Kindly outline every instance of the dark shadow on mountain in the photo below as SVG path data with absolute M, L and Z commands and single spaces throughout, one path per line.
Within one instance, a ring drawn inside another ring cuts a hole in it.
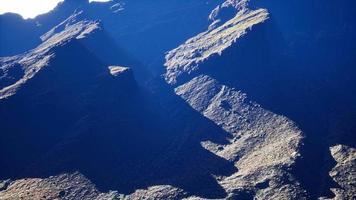
M 213 8 L 223 2 L 223 0 L 214 1 L 196 0 L 181 1 L 177 0 L 164 0 L 152 1 L 132 0 L 125 3 L 122 11 L 117 11 L 114 5 L 123 3 L 117 0 L 103 3 L 94 2 L 90 3 L 86 0 L 65 0 L 50 12 L 40 15 L 33 19 L 24 20 L 18 15 L 12 14 L 4 15 L 0 15 L 0 42 L 0 56 L 9 56 L 19 54 L 31 49 L 40 44 L 40 36 L 69 17 L 73 12 L 83 10 L 87 19 L 100 20 L 103 26 L 112 37 L 118 43 L 129 52 L 133 53 L 135 57 L 139 58 L 146 68 L 157 76 L 165 72 L 160 59 L 164 57 L 164 53 L 174 48 L 189 38 L 201 32 L 211 23 L 208 19 L 208 17 Z
M 0 102 L 0 125 L 2 129 L 0 149 L 1 162 L 0 179 L 13 178 L 46 177 L 66 172 L 79 171 L 89 178 L 101 191 L 115 190 L 127 194 L 141 188 L 157 185 L 167 184 L 183 189 L 189 194 L 209 198 L 222 198 L 226 196 L 226 192 L 217 182 L 213 175 L 229 176 L 237 170 L 232 163 L 204 149 L 200 143 L 206 140 L 227 145 L 230 135 L 193 109 L 173 92 L 171 88 L 161 79 L 152 82 L 160 92 L 153 94 L 142 88 L 136 83 L 133 73 L 122 74 L 117 77 L 110 75 L 107 63 L 100 59 L 80 41 L 74 40 L 63 46 L 54 48 L 55 58 L 33 78 L 26 83 L 14 96 Z M 121 61 L 134 69 L 137 62 L 125 59 Z
M 0 16 L 0 57 L 5 56 L 10 56 L 22 53 L 33 48 L 38 45 L 41 41 L 39 37 L 37 37 L 40 33 L 35 21 L 28 20 L 24 20 L 20 15 L 11 13 L 7 13 Z
M 141 87 L 150 75 L 144 72 L 141 62 L 153 67 L 152 72 L 160 73 L 162 53 L 174 47 L 199 32 L 210 23 L 206 19 L 210 6 L 189 1 L 186 11 L 165 9 L 180 5 L 182 1 L 156 1 L 157 5 L 135 3 L 143 6 L 138 9 L 132 4 L 132 13 L 122 14 L 120 22 L 104 5 L 98 10 L 81 6 L 84 1 L 67 1 L 50 13 L 36 18 L 42 27 L 27 39 L 21 37 L 28 30 L 13 28 L 20 35 L 6 33 L 7 48 L 13 41 L 25 39 L 23 45 L 8 49 L 7 55 L 33 48 L 38 42 L 38 36 L 65 19 L 76 9 L 83 8 L 88 16 L 97 16 L 114 39 L 107 38 L 100 44 L 101 39 L 89 41 L 87 48 L 75 41 L 65 47 L 56 49 L 56 58 L 14 96 L 0 102 L 0 158 L 0 178 L 43 177 L 64 172 L 80 171 L 96 184 L 101 191 L 116 190 L 126 194 L 138 189 L 160 184 L 168 184 L 185 189 L 188 193 L 207 198 L 222 198 L 227 195 L 212 175 L 229 175 L 237 170 L 231 163 L 202 148 L 200 142 L 206 140 L 226 145 L 229 134 L 194 110 L 181 99 L 160 79 L 152 81 L 152 93 Z M 355 60 L 355 27 L 347 24 L 353 24 L 355 4 L 326 1 L 275 1 L 259 1 L 251 6 L 267 8 L 272 14 L 269 22 L 257 26 L 228 50 L 210 59 L 197 74 L 203 73 L 211 76 L 226 85 L 240 89 L 265 108 L 288 117 L 297 123 L 307 137 L 301 153 L 303 157 L 298 160 L 293 172 L 313 199 L 322 196 L 333 196 L 328 189 L 335 184 L 327 174 L 334 165 L 328 147 L 337 143 L 355 147 L 353 135 L 356 131 L 354 120 L 356 111 Z M 114 77 L 109 74 L 107 66 L 112 64 L 125 65 L 133 68 L 134 72 Z M 128 58 L 128 54 L 121 49 L 113 51 L 115 44 L 110 45 L 113 40 L 123 44 L 125 49 L 140 57 L 140 62 Z M 249 198 L 254 195 L 248 191 L 235 191 L 238 198 Z M 29 26 L 31 30 L 36 25 L 32 19 L 20 28 Z M 137 16 L 141 18 L 137 21 L 129 21 Z M 133 75 L 139 81 L 136 85 Z M 190 23 L 196 24 L 193 28 Z
M 293 172 L 311 196 L 313 198 L 333 195 L 329 188 L 335 185 L 328 173 L 334 165 L 327 163 L 332 160 L 329 149 L 332 143 L 346 142 L 349 146 L 356 146 L 352 136 L 345 140 L 351 133 L 344 131 L 333 137 L 333 141 L 329 141 L 331 115 L 339 114 L 344 119 L 349 117 L 348 124 L 342 124 L 350 130 L 356 131 L 351 119 L 356 110 L 352 103 L 356 101 L 356 88 L 355 84 L 356 79 L 354 65 L 356 61 L 353 53 L 356 47 L 353 43 L 340 47 L 341 42 L 345 43 L 348 35 L 344 37 L 328 37 L 323 40 L 307 40 L 312 43 L 304 47 L 301 43 L 291 45 L 289 41 L 283 35 L 283 29 L 277 26 L 272 13 L 271 19 L 261 25 L 256 26 L 244 37 L 238 40 L 236 44 L 226 50 L 221 55 L 215 55 L 203 64 L 198 71 L 188 76 L 182 77 L 178 82 L 182 83 L 199 74 L 205 74 L 214 78 L 223 84 L 239 89 L 246 93 L 252 100 L 257 102 L 267 109 L 275 113 L 284 115 L 296 122 L 306 136 L 301 152 L 302 158 L 298 160 Z

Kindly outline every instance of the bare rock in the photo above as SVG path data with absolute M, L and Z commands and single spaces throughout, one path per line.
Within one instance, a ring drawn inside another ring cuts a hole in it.
M 0 58 L 0 71 L 4 74 L 0 76 L 0 96 L 0 100 L 14 95 L 19 88 L 29 80 L 33 78 L 40 71 L 48 65 L 51 59 L 55 56 L 54 49 L 59 46 L 62 46 L 73 40 L 77 40 L 82 39 L 99 28 L 99 23 L 94 21 L 86 20 L 79 20 L 78 18 L 82 12 L 78 12 L 71 16 L 59 25 L 52 29 L 41 37 L 43 43 L 34 49 L 22 54 L 16 56 Z M 12 75 L 15 67 L 17 69 L 16 76 Z
M 11 181 L 11 179 L 6 179 L 8 180 L 4 180 L 0 181 L 0 191 L 6 190 L 9 185 L 10 185 Z
M 166 56 L 166 61 L 165 66 L 167 67 L 167 71 L 165 75 L 166 81 L 171 84 L 175 84 L 180 76 L 185 73 L 189 74 L 195 71 L 199 68 L 199 64 L 206 60 L 213 55 L 220 54 L 234 43 L 238 42 L 237 40 L 245 35 L 248 29 L 250 29 L 255 25 L 264 22 L 268 17 L 268 13 L 266 9 L 251 10 L 245 9 L 238 12 L 233 18 L 217 28 L 201 33 L 194 37 L 188 40 L 184 44 L 169 52 Z
M 335 167 L 329 173 L 332 178 L 339 184 L 340 188 L 333 188 L 331 189 L 335 195 L 334 200 L 355 199 L 356 197 L 356 149 L 343 145 L 337 145 L 330 148 L 331 154 L 337 163 Z M 319 198 L 322 199 L 327 199 L 325 198 Z
M 127 67 L 117 66 L 109 66 L 108 68 L 110 72 L 111 75 L 115 76 L 119 76 L 121 74 L 126 73 L 130 71 L 131 71 L 131 69 Z
M 31 199 L 35 200 L 48 199 L 94 199 L 99 196 L 100 193 L 91 182 L 79 173 L 75 173 L 71 174 L 64 174 L 57 176 L 53 176 L 45 179 L 35 178 L 23 179 L 17 180 L 11 183 L 6 190 L 0 192 L 0 199 L 6 200 L 25 199 Z
M 227 132 L 231 134 L 230 144 L 226 145 L 218 145 L 208 141 L 201 143 L 205 148 L 226 159 L 234 162 L 239 171 L 228 177 L 223 177 L 217 178 L 226 191 L 232 195 L 241 188 L 248 188 L 256 193 L 256 199 L 294 199 L 303 197 L 303 190 L 288 171 L 299 155 L 298 151 L 303 137 L 301 132 L 292 121 L 283 116 L 277 115 L 263 108 L 255 102 L 250 101 L 244 93 L 236 89 L 219 84 L 216 80 L 204 75 L 200 75 L 187 83 L 176 88 L 176 93 L 189 103 L 192 107 L 220 126 Z

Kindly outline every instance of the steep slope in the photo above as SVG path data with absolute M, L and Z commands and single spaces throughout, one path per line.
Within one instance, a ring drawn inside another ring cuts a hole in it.
M 32 179 L 24 179 L 13 181 L 7 181 L 8 186 L 2 188 L 3 192 L 0 192 L 0 199 L 9 200 L 25 198 L 36 199 L 70 199 L 93 200 L 115 200 L 124 199 L 128 200 L 135 199 L 141 199 L 148 197 L 155 199 L 181 199 L 185 193 L 180 189 L 174 188 L 171 186 L 155 186 L 151 187 L 146 190 L 139 190 L 133 194 L 127 195 L 120 194 L 116 191 L 110 191 L 106 193 L 102 193 L 98 191 L 93 183 L 91 182 L 84 176 L 78 172 L 68 174 L 63 174 L 43 179 L 38 178 Z
M 288 119 L 282 116 L 279 116 L 264 109 L 259 105 L 250 101 L 242 92 L 224 85 L 220 85 L 217 81 L 207 76 L 202 75 L 195 78 L 187 83 L 176 88 L 176 93 L 184 99 L 195 109 L 220 126 L 232 136 L 228 145 L 220 145 L 207 141 L 202 144 L 205 148 L 226 159 L 234 162 L 239 171 L 229 177 L 223 177 L 220 181 L 225 190 L 237 198 L 242 194 L 251 192 L 251 199 L 256 192 L 255 198 L 260 199 L 297 199 L 303 197 L 303 191 L 288 172 L 299 154 L 298 151 L 302 137 L 299 129 Z
M 82 113 L 89 104 L 82 103 L 86 100 L 84 95 L 90 91 L 90 87 L 104 86 L 109 84 L 107 90 L 111 87 L 109 83 L 115 83 L 124 86 L 123 92 L 136 88 L 133 75 L 129 74 L 116 78 L 110 75 L 108 65 L 96 57 L 85 47 L 85 43 L 92 38 L 87 38 L 88 34 L 95 36 L 99 29 L 98 22 L 84 20 L 65 24 L 65 29 L 49 37 L 39 46 L 35 49 L 18 56 L 1 58 L 1 102 L 0 106 L 2 131 L 1 138 L 1 164 L 5 170 L 0 171 L 2 176 L 10 176 L 30 161 L 42 154 L 55 143 L 64 137 L 70 135 L 69 130 L 75 126 L 74 120 L 86 115 Z M 126 65 L 124 60 L 122 64 Z M 24 154 L 28 156 L 20 156 Z
M 356 199 L 356 170 L 355 172 L 356 166 L 356 151 L 354 148 L 343 145 L 337 145 L 330 148 L 330 152 L 337 163 L 335 167 L 331 170 L 330 175 L 339 185 L 339 188 L 332 188 L 332 190 L 335 195 L 333 199 L 337 200 L 346 199 Z M 325 198 L 320 198 L 323 199 Z
M 27 21 L 23 20 L 21 16 L 16 14 L 9 13 L 0 15 L 0 28 L 1 26 L 0 35 L 0 57 L 5 56 L 9 56 L 18 54 L 29 50 L 33 48 L 40 43 L 39 37 L 40 33 L 36 25 L 35 21 Z
M 247 94 L 250 99 L 269 111 L 283 115 L 294 121 L 306 136 L 305 144 L 298 152 L 303 156 L 297 160 L 292 172 L 310 196 L 309 198 L 317 198 L 321 196 L 334 196 L 329 190 L 335 183 L 328 174 L 332 167 L 329 147 L 338 144 L 355 145 L 353 133 L 355 132 L 354 117 L 356 112 L 354 104 L 355 98 L 355 88 L 353 83 L 356 79 L 356 72 L 352 66 L 355 61 L 353 54 L 356 45 L 350 38 L 355 31 L 355 26 L 351 19 L 355 12 L 355 6 L 353 2 L 348 1 L 338 7 L 330 1 L 309 4 L 309 1 L 251 1 L 249 7 L 266 8 L 270 14 L 264 23 L 253 26 L 251 31 L 230 44 L 230 40 L 219 42 L 217 35 L 209 33 L 224 26 L 220 24 L 214 25 L 202 34 L 192 38 L 182 45 L 167 54 L 167 67 L 166 80 L 176 87 L 185 83 L 202 74 L 210 77 L 229 88 L 237 88 Z M 229 23 L 228 19 L 237 4 L 228 6 L 224 5 L 216 9 L 213 16 L 222 11 L 225 23 Z M 222 48 L 228 43 L 228 48 L 219 49 L 221 43 Z M 215 46 L 208 41 L 218 41 Z M 328 12 L 320 8 L 321 3 Z M 236 1 L 244 5 L 245 1 Z M 344 27 L 346 21 L 348 26 Z
M 0 52 L 0 56 L 11 56 L 33 48 L 40 43 L 39 37 L 50 29 L 64 20 L 76 10 L 83 10 L 87 18 L 101 21 L 103 27 L 109 35 L 127 51 L 131 53 L 143 63 L 150 71 L 156 75 L 163 73 L 162 63 L 164 59 L 164 52 L 174 47 L 182 42 L 187 38 L 192 36 L 204 29 L 210 23 L 207 19 L 207 16 L 215 6 L 224 1 L 222 0 L 217 1 L 195 0 L 182 1 L 174 0 L 162 0 L 146 2 L 139 0 L 128 1 L 124 0 L 116 0 L 103 3 L 94 2 L 90 3 L 85 0 L 76 1 L 70 0 L 66 0 L 61 3 L 52 11 L 30 20 L 20 20 L 15 23 L 5 23 L 7 19 L 4 17 L 4 21 L 0 21 L 2 29 L 0 30 L 0 34 L 6 35 L 9 41 L 15 41 L 18 37 L 23 38 L 26 36 L 30 38 L 27 43 L 23 43 L 18 48 L 7 43 L 2 43 L 4 51 L 8 51 L 13 47 L 16 49 L 12 52 Z M 28 33 L 18 31 L 18 35 L 10 34 L 3 30 L 10 30 L 17 27 L 23 27 L 22 23 L 34 32 Z M 187 21 L 195 25 L 190 27 Z M 150 47 L 150 52 L 146 50 Z
M 80 171 L 102 191 L 113 190 L 128 194 L 140 189 L 138 196 L 165 190 L 172 190 L 172 195 L 188 196 L 193 194 L 211 198 L 224 197 L 226 194 L 213 176 L 231 174 L 236 170 L 232 163 L 202 148 L 200 144 L 201 140 L 210 140 L 219 143 L 226 143 L 225 132 L 205 118 L 201 116 L 174 95 L 169 89 L 165 89 L 165 102 L 159 101 L 136 84 L 132 74 L 141 66 L 116 47 L 110 39 L 105 38 L 99 23 L 84 19 L 77 13 L 55 27 L 42 37 L 43 43 L 35 49 L 21 55 L 2 59 L 3 79 L 3 94 L 0 104 L 2 133 L 1 138 L 1 178 L 41 177 L 46 182 L 46 177 L 76 171 Z M 19 70 L 18 76 L 12 76 L 11 71 L 17 66 Z M 153 186 L 152 190 L 145 191 L 141 190 Z M 186 124 L 187 119 L 193 124 Z M 105 51 L 106 46 L 111 52 Z
M 162 67 L 162 62 L 164 62 L 164 53 L 178 45 L 188 38 L 193 36 L 198 33 L 211 23 L 207 18 L 212 9 L 224 0 L 184 0 L 186 1 L 170 0 L 145 1 L 139 0 L 125 1 L 114 1 L 103 4 L 93 4 L 88 6 L 86 10 L 90 16 L 102 20 L 105 28 L 113 38 L 142 62 L 150 70 L 159 77 L 164 71 Z
M 8 98 L 16 93 L 19 88 L 29 80 L 33 78 L 38 72 L 48 65 L 50 58 L 54 56 L 53 49 L 59 46 L 63 46 L 67 43 L 74 39 L 80 39 L 85 38 L 86 34 L 89 34 L 99 28 L 97 23 L 89 21 L 83 21 L 73 24 L 64 24 L 67 26 L 63 32 L 55 33 L 56 28 L 55 28 L 41 38 L 44 42 L 36 48 L 22 55 L 10 57 L 1 58 L 0 62 L 1 62 L 2 77 L 1 80 L 2 89 L 0 91 L 0 99 Z M 77 17 L 74 14 L 68 21 L 71 19 Z M 67 21 L 63 22 L 66 23 Z
M 40 36 L 44 34 L 54 26 L 55 26 L 66 19 L 76 10 L 80 10 L 81 5 L 87 4 L 89 2 L 85 0 L 78 0 L 74 1 L 70 0 L 66 0 L 65 2 L 60 2 L 55 9 L 48 13 L 38 16 L 33 19 L 23 19 L 20 15 L 11 13 L 5 13 L 4 15 L 0 15 L 0 42 L 0 57 L 17 55 L 35 48 L 36 47 L 41 44 Z
M 0 198 L 5 200 L 20 199 L 24 198 L 29 199 L 57 199 L 55 198 L 64 199 L 99 199 L 100 193 L 91 182 L 82 175 L 78 173 L 72 174 L 67 174 L 51 177 L 47 179 L 32 179 L 20 180 L 10 183 L 7 187 L 5 192 L 0 194 Z
M 263 9 L 253 11 L 248 9 L 245 4 L 240 5 L 235 7 L 239 10 L 235 16 L 221 25 L 204 32 L 189 40 L 184 44 L 169 52 L 166 57 L 167 72 L 165 76 L 167 81 L 175 87 L 175 92 L 185 100 L 195 109 L 231 134 L 230 144 L 221 146 L 210 142 L 201 144 L 207 149 L 226 159 L 234 162 L 239 171 L 229 177 L 221 177 L 219 181 L 232 198 L 282 199 L 300 199 L 305 195 L 303 190 L 290 172 L 298 156 L 302 137 L 301 131 L 289 119 L 275 114 L 248 100 L 243 91 L 220 84 L 218 80 L 208 76 L 207 63 L 211 63 L 214 58 L 224 56 L 224 52 L 232 46 L 239 46 L 239 40 L 246 35 L 248 28 L 254 30 L 254 26 L 264 22 L 268 17 L 267 11 Z M 228 66 L 221 65 L 209 70 L 225 70 Z M 227 5 L 223 4 L 218 9 Z M 214 16 L 219 11 L 215 10 Z
M 166 57 L 167 62 L 166 63 L 167 68 L 166 79 L 168 83 L 176 83 L 179 75 L 185 73 L 189 74 L 199 69 L 199 64 L 205 60 L 212 56 L 221 54 L 224 50 L 228 48 L 241 37 L 246 34 L 246 30 L 257 24 L 264 22 L 268 17 L 268 11 L 261 9 L 255 11 L 247 10 L 243 7 L 233 18 L 222 25 L 216 28 L 200 34 L 195 37 L 190 39 L 184 44 L 169 52 Z
M 96 57 L 85 47 L 90 40 L 98 36 L 99 26 L 97 22 L 78 19 L 79 14 L 75 14 L 42 37 L 43 43 L 35 49 L 18 56 L 1 58 L 1 66 L 2 74 L 1 81 L 2 85 L 1 94 L 2 131 L 1 138 L 1 164 L 2 168 L 1 173 L 2 177 L 22 176 L 27 173 L 24 168 L 28 168 L 28 165 L 37 160 L 59 141 L 68 136 L 78 120 L 86 115 L 87 107 L 91 105 L 87 96 L 92 88 L 110 86 L 105 89 L 111 93 L 110 84 L 124 85 L 123 92 L 136 88 L 132 73 L 127 74 L 114 79 L 109 72 L 108 65 Z M 127 79 L 123 82 L 122 78 Z M 19 171 L 23 172 L 20 176 Z M 87 37 L 90 33 L 91 37 Z
M 353 198 L 354 171 L 355 94 L 355 44 L 353 38 L 356 29 L 352 22 L 355 4 L 348 0 L 342 5 L 329 1 L 258 1 L 238 0 L 217 1 L 195 0 L 161 0 L 146 2 L 139 0 L 126 1 L 116 0 L 105 3 L 89 3 L 85 1 L 66 0 L 53 11 L 32 20 L 15 22 L 35 30 L 26 44 L 10 49 L 8 42 L 0 55 L 10 55 L 34 48 L 17 56 L 0 58 L 0 158 L 0 179 L 12 178 L 20 180 L 0 182 L 0 198 L 40 198 L 127 199 L 142 199 L 146 197 L 156 199 L 315 199 L 319 197 L 341 199 Z M 164 71 L 163 64 L 166 68 L 164 79 L 154 77 Z M 19 35 L 7 35 L 10 42 Z M 14 25 L 5 23 L 8 28 Z

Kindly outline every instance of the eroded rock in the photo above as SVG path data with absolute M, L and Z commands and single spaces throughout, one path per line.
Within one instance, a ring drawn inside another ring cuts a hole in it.
M 335 167 L 331 170 L 329 174 L 333 178 L 335 182 L 339 184 L 340 188 L 333 188 L 331 189 L 335 196 L 335 197 L 331 199 L 337 200 L 354 199 L 356 198 L 356 149 L 348 146 L 342 145 L 337 145 L 329 148 L 332 156 L 337 163 Z M 327 199 L 325 198 L 319 198 L 322 199 Z

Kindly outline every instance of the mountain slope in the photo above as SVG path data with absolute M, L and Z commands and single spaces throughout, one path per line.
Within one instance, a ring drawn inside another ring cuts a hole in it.
M 299 154 L 299 148 L 302 137 L 301 133 L 289 119 L 273 114 L 247 99 L 245 94 L 237 89 L 224 85 L 219 84 L 217 80 L 204 74 L 207 63 L 211 63 L 214 57 L 224 56 L 224 51 L 232 46 L 239 46 L 239 38 L 244 36 L 249 28 L 257 24 L 262 23 L 266 20 L 268 15 L 264 9 L 252 11 L 244 7 L 239 7 L 240 10 L 235 17 L 221 25 L 190 39 L 184 44 L 168 53 L 166 57 L 167 72 L 165 77 L 169 83 L 174 84 L 176 93 L 188 102 L 191 106 L 232 135 L 231 144 L 222 146 L 209 142 L 203 143 L 204 147 L 224 158 L 235 162 L 238 172 L 230 177 L 222 178 L 221 183 L 230 194 L 238 198 L 242 194 L 260 199 L 274 198 L 281 199 L 294 199 L 303 197 L 303 190 L 288 171 L 290 167 L 294 165 L 296 158 Z M 226 66 L 211 66 L 215 68 L 209 70 L 225 70 Z
M 0 55 L 18 55 L 0 58 L 0 158 L 0 179 L 13 179 L 0 182 L 0 198 L 39 198 L 128 199 L 331 199 L 354 199 L 353 151 L 354 147 L 355 87 L 354 52 L 356 45 L 352 39 L 356 29 L 352 19 L 355 4 L 348 0 L 339 5 L 331 1 L 259 1 L 237 0 L 218 1 L 188 0 L 161 0 L 146 2 L 139 0 L 116 0 L 104 3 L 66 0 L 50 12 L 31 20 L 0 24 L 6 28 L 18 25 L 22 28 L 31 27 L 35 31 L 28 35 L 30 42 L 10 48 L 11 43 L 6 43 Z M 11 42 L 24 33 L 5 35 Z
M 335 167 L 330 171 L 330 176 L 339 184 L 340 188 L 332 188 L 332 190 L 335 195 L 334 199 L 351 199 L 355 198 L 356 189 L 355 182 L 355 177 L 356 153 L 355 149 L 344 145 L 337 145 L 330 148 L 331 153 L 333 157 L 337 163 Z M 325 198 L 320 198 L 323 199 Z
M 2 165 L 10 171 L 2 170 L 2 176 L 10 176 L 30 161 L 44 152 L 60 139 L 69 135 L 70 129 L 76 125 L 72 121 L 83 116 L 83 110 L 87 105 L 83 104 L 87 92 L 95 85 L 115 83 L 115 79 L 109 73 L 108 65 L 94 56 L 84 45 L 87 40 L 86 35 L 98 30 L 98 23 L 90 21 L 81 21 L 73 24 L 66 24 L 66 29 L 51 36 L 35 49 L 18 56 L 3 58 L 1 68 L 3 74 L 1 78 L 2 87 L 1 94 L 1 109 L 2 132 L 1 136 L 2 146 Z M 129 90 L 136 87 L 133 75 L 127 74 L 128 78 L 117 78 L 117 83 L 122 85 Z M 24 159 L 17 160 L 23 152 L 27 155 Z
M 173 104 L 163 106 L 150 94 L 136 84 L 132 73 L 140 68 L 139 63 L 131 60 L 125 53 L 114 49 L 111 43 L 101 43 L 107 41 L 98 23 L 81 19 L 81 13 L 72 16 L 51 30 L 41 38 L 45 40 L 39 47 L 25 54 L 9 58 L 4 58 L 4 71 L 20 64 L 24 72 L 16 81 L 3 89 L 4 95 L 1 101 L 2 127 L 1 141 L 8 141 L 2 144 L 2 172 L 1 177 L 8 178 L 35 177 L 46 177 L 64 172 L 79 171 L 91 180 L 102 191 L 114 189 L 127 194 L 137 189 L 158 185 L 171 185 L 185 189 L 180 195 L 195 194 L 210 197 L 223 197 L 225 192 L 212 175 L 228 175 L 236 169 L 231 163 L 200 147 L 200 140 L 208 138 L 216 142 L 225 142 L 223 130 L 201 116 L 167 91 L 166 98 Z M 124 67 L 108 65 L 116 60 L 119 65 L 129 66 L 134 70 L 124 70 L 121 74 L 116 70 Z M 113 54 L 105 52 L 103 47 L 108 47 Z M 5 72 L 4 84 L 10 75 Z M 185 125 L 185 120 L 189 120 L 194 123 Z M 34 73 L 27 74 L 26 68 Z M 21 60 L 35 61 L 21 63 Z M 18 126 L 19 120 L 23 125 Z M 50 59 L 44 59 L 48 55 Z

